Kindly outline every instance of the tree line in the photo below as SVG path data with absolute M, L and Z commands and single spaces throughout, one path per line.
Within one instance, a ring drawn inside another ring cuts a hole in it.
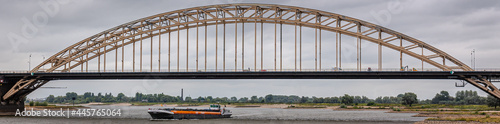
M 85 92 L 84 94 L 80 95 L 74 92 L 69 92 L 64 96 L 59 96 L 49 95 L 45 100 L 45 102 L 52 103 L 72 103 L 74 98 L 75 103 L 106 102 L 106 103 L 125 102 L 152 102 L 173 103 L 177 103 L 181 102 L 186 103 L 296 103 L 339 103 L 344 104 L 371 103 L 380 103 L 403 104 L 409 105 L 417 103 L 424 104 L 438 104 L 475 105 L 487 104 L 491 106 L 500 106 L 500 101 L 490 96 L 488 97 L 479 97 L 476 91 L 468 90 L 463 91 L 459 91 L 455 93 L 455 97 L 451 96 L 446 90 L 436 94 L 434 98 L 423 100 L 418 100 L 416 94 L 410 93 L 399 94 L 396 96 L 381 96 L 374 99 L 370 99 L 365 96 L 353 96 L 346 94 L 342 96 L 326 97 L 319 97 L 311 96 L 313 97 L 290 95 L 274 95 L 270 94 L 265 96 L 257 97 L 259 96 L 243 97 L 238 98 L 236 97 L 215 97 L 210 96 L 202 97 L 203 96 L 195 97 L 186 97 L 183 99 L 179 96 L 174 96 L 163 94 L 149 94 L 137 93 L 132 97 L 125 96 L 122 92 L 115 96 L 111 93 L 104 93 L 106 94 L 99 93 L 95 94 L 90 92 Z
M 477 91 L 467 90 L 463 91 L 458 91 L 455 93 L 455 97 L 451 96 L 450 95 L 447 91 L 440 91 L 442 92 L 436 94 L 434 98 L 430 100 L 429 99 L 424 101 L 425 103 L 432 104 L 444 104 L 465 105 L 482 105 L 487 104 L 488 106 L 495 107 L 500 106 L 500 99 L 495 98 L 490 95 L 486 97 L 482 97 L 478 95 Z

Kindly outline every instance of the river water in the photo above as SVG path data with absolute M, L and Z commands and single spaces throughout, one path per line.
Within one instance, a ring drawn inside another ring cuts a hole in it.
M 361 123 L 412 123 L 427 119 L 424 117 L 410 117 L 416 114 L 414 113 L 386 113 L 386 111 L 379 110 L 359 111 L 339 111 L 328 109 L 291 109 L 269 108 L 229 108 L 233 113 L 232 118 L 222 119 L 198 120 L 151 120 L 151 118 L 147 111 L 152 106 L 121 106 L 99 105 L 92 106 L 88 106 L 92 109 L 121 109 L 121 116 L 107 117 L 78 117 L 70 116 L 69 118 L 65 117 L 0 117 L 0 124 L 9 123 L 45 123 L 49 124 L 64 123 L 72 124 L 89 123 L 139 123 L 143 124 L 152 123 L 197 123 L 208 124 L 215 123 L 219 124 L 242 123 L 275 123 L 279 124 L 292 123 L 331 123 L 331 122 L 352 124 Z

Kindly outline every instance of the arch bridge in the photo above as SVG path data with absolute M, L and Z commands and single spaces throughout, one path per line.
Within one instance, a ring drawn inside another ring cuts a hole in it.
M 274 75 L 292 75 L 292 77 L 284 77 L 276 76 L 276 78 L 301 78 L 295 76 L 302 76 L 306 78 L 339 78 L 358 77 L 352 75 L 373 75 L 369 78 L 404 78 L 410 74 L 419 78 L 436 79 L 431 75 L 438 75 L 442 78 L 465 80 L 469 83 L 495 97 L 500 99 L 500 92 L 491 82 L 491 73 L 477 73 L 467 65 L 448 54 L 424 42 L 399 32 L 368 22 L 347 16 L 319 10 L 292 6 L 265 4 L 224 4 L 189 8 L 163 13 L 132 21 L 101 32 L 76 43 L 55 54 L 34 68 L 28 74 L 12 74 L 14 78 L 8 79 L 9 75 L 4 76 L 7 89 L 2 89 L 2 105 L 19 103 L 25 96 L 51 80 L 56 79 L 66 79 L 85 75 L 89 78 L 104 79 L 111 77 L 125 78 L 117 75 L 124 74 L 130 77 L 147 74 L 158 74 L 179 75 L 210 78 L 206 76 L 233 75 L 232 79 L 244 74 L 248 78 L 260 78 L 257 76 L 267 76 L 272 79 Z M 397 69 L 390 71 L 383 67 L 382 48 L 399 55 L 399 65 L 392 65 Z M 363 64 L 363 48 L 364 41 L 377 47 L 371 54 L 377 56 L 375 64 Z M 346 44 L 354 44 L 356 56 L 356 67 L 351 70 L 343 68 L 355 64 L 346 62 Z M 408 72 L 404 66 L 403 55 L 418 61 L 415 66 L 421 66 L 420 71 L 416 72 Z M 424 71 L 424 63 L 435 68 L 437 72 Z M 326 77 L 314 77 L 309 74 L 326 73 Z M 363 66 L 377 66 L 365 72 Z M 88 76 L 96 73 L 100 76 Z M 498 72 L 492 75 L 498 77 Z

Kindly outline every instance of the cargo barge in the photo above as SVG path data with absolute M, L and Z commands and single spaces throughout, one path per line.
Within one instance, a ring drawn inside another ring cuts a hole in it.
M 229 118 L 232 114 L 232 112 L 224 107 L 221 108 L 221 106 L 217 104 L 213 104 L 207 109 L 197 109 L 187 108 L 183 109 L 175 108 L 149 108 L 148 113 L 151 115 L 152 119 L 204 119 L 225 118 Z

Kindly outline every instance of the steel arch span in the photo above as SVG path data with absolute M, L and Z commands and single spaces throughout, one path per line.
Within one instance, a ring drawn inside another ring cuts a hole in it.
M 217 33 L 224 29 L 223 38 L 216 34 L 216 39 L 211 44 L 224 43 L 222 62 L 217 62 L 219 49 L 216 44 L 215 67 L 208 70 L 221 71 L 251 71 L 245 69 L 244 23 L 255 24 L 255 32 L 251 32 L 249 36 L 255 36 L 253 41 L 249 41 L 255 43 L 253 48 L 254 56 L 249 57 L 254 60 L 254 71 L 258 70 L 257 64 L 263 70 L 263 46 L 257 47 L 258 42 L 262 45 L 262 34 L 263 24 L 274 24 L 274 65 L 272 71 L 283 71 L 282 65 L 282 34 L 277 35 L 278 26 L 281 30 L 282 25 L 295 26 L 295 57 L 295 68 L 285 71 L 302 71 L 302 27 L 315 29 L 314 71 L 321 71 L 321 31 L 335 32 L 335 67 L 342 68 L 342 36 L 345 35 L 356 38 L 357 50 L 357 71 L 361 71 L 362 66 L 361 57 L 361 40 L 368 41 L 378 45 L 378 70 L 382 72 L 382 47 L 392 49 L 400 53 L 400 67 L 403 67 L 402 55 L 410 56 L 421 61 L 436 67 L 443 71 L 475 71 L 467 65 L 450 55 L 424 42 L 399 32 L 361 20 L 342 15 L 324 11 L 300 7 L 268 4 L 222 4 L 189 8 L 158 14 L 123 24 L 96 34 L 72 45 L 52 56 L 31 70 L 31 73 L 42 72 L 50 73 L 63 72 L 70 72 L 74 69 L 79 69 L 79 72 L 89 72 L 89 61 L 98 59 L 98 72 L 106 72 L 106 53 L 115 52 L 114 72 L 124 72 L 124 46 L 133 45 L 133 53 L 132 72 L 143 72 L 143 50 L 142 46 L 144 39 L 151 39 L 150 57 L 149 71 L 153 71 L 153 38 L 157 37 L 159 45 L 163 34 L 168 34 L 168 54 L 168 68 L 167 72 L 176 72 L 189 71 L 189 41 L 185 41 L 186 55 L 186 70 L 180 70 L 179 64 L 180 30 L 196 29 L 196 60 L 190 60 L 196 62 L 196 69 L 191 72 L 201 71 L 207 71 L 207 26 L 215 27 Z M 35 78 L 26 78 L 17 82 L 13 88 L 3 96 L 4 101 L 23 89 L 30 88 L 35 89 L 48 82 Z M 474 77 L 463 77 L 463 79 L 491 95 L 500 98 L 500 93 L 494 85 L 481 75 Z M 205 56 L 203 70 L 198 67 L 203 60 L 198 60 L 198 31 L 199 27 L 204 28 L 204 44 Z M 234 70 L 226 70 L 226 42 L 232 42 L 234 46 Z M 170 52 L 171 32 L 177 32 L 177 52 Z M 226 24 L 233 24 L 235 29 L 229 31 L 234 31 L 234 40 L 226 40 Z M 136 43 L 140 44 L 140 64 L 136 69 Z M 177 53 L 176 69 L 171 69 L 171 53 Z M 158 53 L 158 71 L 162 71 L 160 61 L 161 53 Z M 117 59 L 119 50 L 121 50 L 122 60 Z M 238 31 L 242 33 L 240 41 L 238 38 Z M 189 31 L 186 31 L 186 39 L 189 39 Z M 118 69 L 118 63 L 122 63 L 121 69 Z M 256 31 L 259 23 L 261 31 Z M 217 29 L 220 25 L 224 25 L 223 29 Z M 261 55 L 257 55 L 258 47 Z M 296 33 L 299 26 L 300 33 Z M 241 48 L 237 45 L 241 41 Z M 258 41 L 258 32 L 261 34 Z M 260 56 L 260 63 L 257 62 L 258 58 Z M 242 27 L 237 26 L 242 23 Z M 318 40 L 320 45 L 318 50 Z M 424 54 L 424 50 L 429 52 Z M 238 61 L 238 57 L 242 58 Z
M 62 50 L 34 68 L 32 72 L 42 71 L 45 72 L 67 72 L 77 67 L 84 67 L 87 62 L 123 47 L 153 37 L 181 30 L 187 30 L 206 25 L 219 25 L 239 23 L 259 23 L 276 24 L 295 25 L 335 32 L 357 38 L 359 40 L 365 40 L 398 51 L 402 54 L 408 55 L 445 71 L 457 70 L 466 71 L 474 71 L 470 67 L 448 54 L 426 43 L 406 35 L 381 26 L 343 15 L 317 10 L 292 6 L 261 4 L 225 4 L 190 8 L 163 13 L 129 22 L 104 31 L 83 40 Z M 429 51 L 430 53 L 426 54 L 409 51 L 418 48 Z M 455 66 L 445 65 L 444 60 L 452 62 Z M 443 62 L 431 60 L 435 58 L 442 58 Z M 337 42 L 341 42 L 341 35 L 337 37 Z M 341 62 L 337 62 L 337 67 L 342 67 Z M 107 71 L 103 68 L 99 68 L 98 71 Z M 403 45 L 403 43 L 410 43 L 410 45 Z M 40 69 L 44 66 L 49 69 Z M 337 57 L 341 59 L 340 53 Z M 83 71 L 89 69 L 80 69 Z M 229 42 L 233 40 L 226 40 Z M 105 63 L 98 65 L 105 65 Z

